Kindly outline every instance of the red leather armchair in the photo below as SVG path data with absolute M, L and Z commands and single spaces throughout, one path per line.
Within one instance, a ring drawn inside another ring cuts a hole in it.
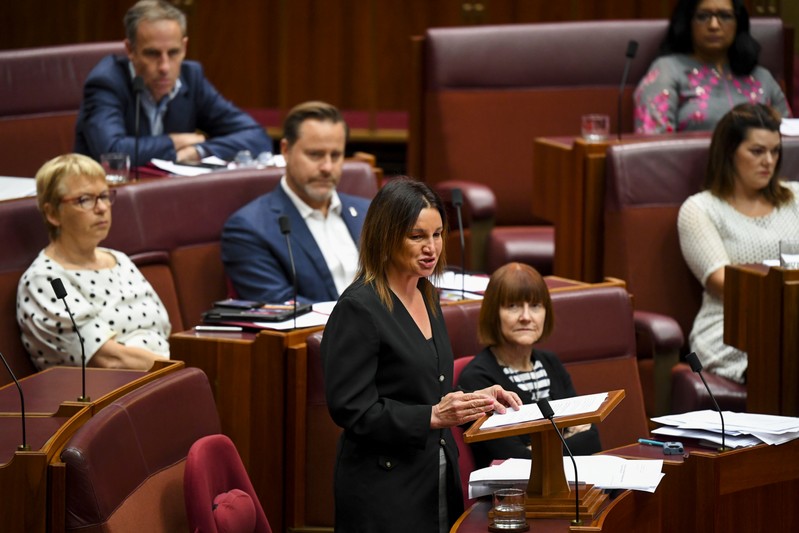
M 0 175 L 31 177 L 45 161 L 60 154 L 71 152 L 73 148 L 75 120 L 83 97 L 83 84 L 88 74 L 101 58 L 109 54 L 124 55 L 125 51 L 122 40 L 111 42 L 86 43 L 5 51 L 0 52 L 0 94 L 4 95 L 0 101 Z
M 66 466 L 66 484 L 65 523 L 66 531 L 108 533 L 128 531 L 169 532 L 188 530 L 182 489 L 185 460 L 191 446 L 198 438 L 220 432 L 220 424 L 208 379 L 200 369 L 186 368 L 169 374 L 132 392 L 109 405 L 89 420 L 74 434 L 61 453 L 61 460 Z
M 677 364 L 679 355 L 687 352 L 687 339 L 701 302 L 702 288 L 685 263 L 680 249 L 677 228 L 677 215 L 682 202 L 700 189 L 706 166 L 709 137 L 662 140 L 611 146 L 607 154 L 607 193 L 605 206 L 604 270 L 606 274 L 626 280 L 629 291 L 634 295 L 640 369 L 650 413 L 680 412 L 709 408 L 712 404 L 699 379 L 684 362 Z M 745 411 L 745 387 L 720 377 L 704 373 L 722 409 Z M 783 175 L 794 180 L 799 179 L 799 140 L 785 137 L 783 141 Z

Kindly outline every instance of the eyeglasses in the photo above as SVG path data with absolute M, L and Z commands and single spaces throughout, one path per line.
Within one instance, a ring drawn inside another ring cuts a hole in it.
M 731 22 L 735 21 L 735 14 L 731 11 L 697 11 L 694 15 L 693 20 L 698 23 L 703 24 L 707 24 L 714 18 L 722 25 L 731 23 Z
M 86 194 L 75 197 L 69 197 L 60 199 L 62 203 L 71 203 L 76 206 L 85 211 L 91 211 L 96 209 L 98 202 L 102 201 L 104 205 L 109 206 L 113 204 L 115 200 L 117 191 L 114 188 L 97 195 Z

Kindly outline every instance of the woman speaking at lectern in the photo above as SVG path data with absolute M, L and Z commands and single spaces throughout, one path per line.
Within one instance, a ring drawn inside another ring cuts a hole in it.
M 449 427 L 473 421 L 492 409 L 504 413 L 506 405 L 517 409 L 521 402 L 518 396 L 495 385 L 472 393 L 452 392 L 453 355 L 435 288 L 427 277 L 443 272 L 443 247 L 446 218 L 441 200 L 424 183 L 397 177 L 379 191 L 367 212 L 361 238 L 359 269 L 355 282 L 342 294 L 327 323 L 321 346 L 327 402 L 333 420 L 344 429 L 338 447 L 335 469 L 335 530 L 339 533 L 353 532 L 446 533 L 462 511 L 462 497 L 457 462 L 457 448 Z

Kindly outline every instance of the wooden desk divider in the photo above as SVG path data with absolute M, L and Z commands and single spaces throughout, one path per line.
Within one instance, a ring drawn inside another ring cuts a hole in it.
M 526 514 L 527 518 L 573 519 L 575 515 L 575 499 L 566 480 L 563 464 L 562 444 L 549 419 L 542 419 L 482 430 L 481 426 L 488 417 L 483 417 L 475 422 L 464 434 L 464 442 L 469 443 L 521 435 L 529 433 L 531 437 L 532 464 L 526 497 Z M 623 390 L 609 391 L 607 397 L 597 410 L 593 412 L 553 418 L 556 426 L 560 428 L 590 423 L 598 423 L 605 419 L 626 395 Z M 597 518 L 608 498 L 603 491 L 587 483 L 579 495 L 580 516 L 592 521 Z

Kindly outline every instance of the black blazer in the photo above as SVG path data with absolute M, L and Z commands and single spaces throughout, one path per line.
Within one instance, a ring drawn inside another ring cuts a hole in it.
M 457 465 L 457 448 L 450 430 L 431 430 L 430 425 L 432 406 L 452 390 L 453 355 L 440 308 L 428 309 L 433 335 L 431 341 L 425 338 L 401 302 L 392 294 L 394 310 L 390 311 L 380 302 L 372 286 L 356 280 L 340 297 L 325 328 L 321 349 L 327 402 L 332 419 L 345 430 L 339 441 L 335 471 L 336 532 L 361 531 L 438 533 L 438 497 L 440 449 L 444 450 L 447 463 L 447 501 L 451 525 L 462 512 L 462 497 Z M 430 282 L 420 279 L 420 287 Z
M 533 403 L 533 394 L 522 390 L 507 377 L 489 348 L 485 348 L 463 369 L 458 382 L 459 387 L 465 390 L 478 390 L 496 384 L 507 390 L 516 392 L 525 404 Z M 474 443 L 470 445 L 473 452 L 476 468 L 488 467 L 493 460 L 512 458 L 530 458 L 530 435 L 517 436 Z M 540 360 L 550 380 L 550 399 L 559 399 L 577 396 L 568 373 L 554 353 L 541 350 L 532 350 L 531 361 Z M 574 455 L 588 455 L 601 451 L 598 430 L 593 423 L 590 429 L 567 438 L 566 442 Z

